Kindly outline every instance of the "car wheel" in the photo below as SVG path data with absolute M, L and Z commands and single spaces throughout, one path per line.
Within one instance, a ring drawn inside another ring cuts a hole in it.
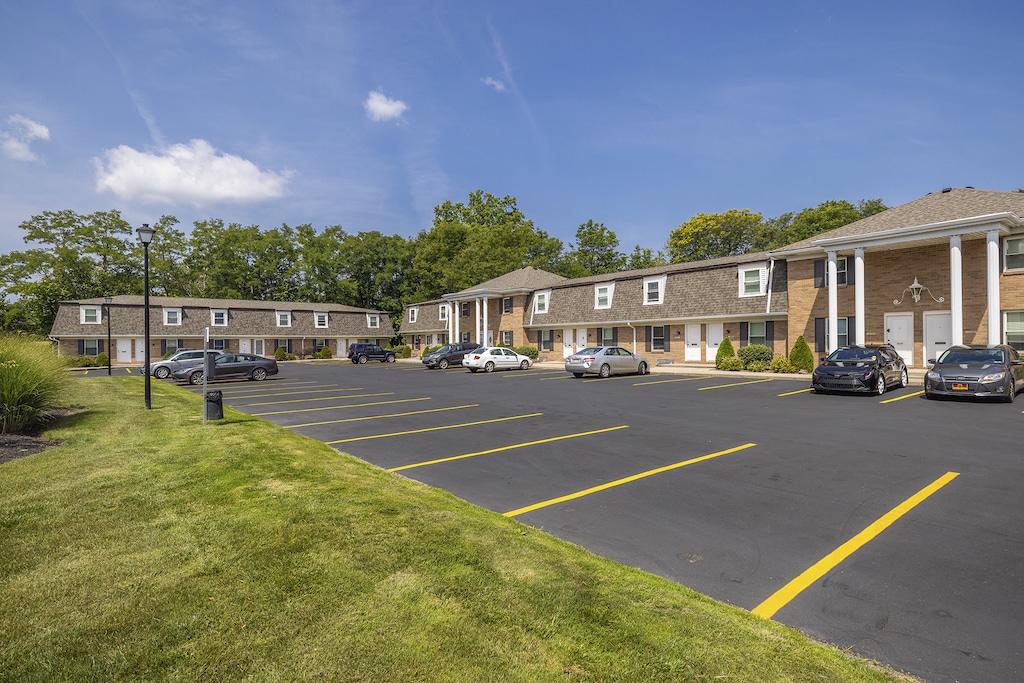
M 360 355 L 356 361 L 360 364 L 364 364 L 368 361 L 368 357 L 365 355 Z
M 883 395 L 887 389 L 884 373 L 885 372 L 879 371 L 877 380 L 876 385 L 876 391 L 877 395 Z
M 447 359 L 441 359 L 438 363 L 439 370 L 440 369 L 445 370 L 449 367 L 449 363 Z
M 197 371 L 190 374 L 188 380 L 191 385 L 197 385 L 202 383 L 203 379 L 203 372 Z
M 901 387 L 907 387 L 909 383 L 909 378 L 908 369 L 904 368 L 901 375 Z
M 529 369 L 530 365 L 529 361 L 525 360 L 521 362 L 519 366 L 521 370 L 525 370 Z
M 1015 380 L 1011 376 L 1008 386 L 1008 392 L 1004 400 L 1005 402 L 1010 403 L 1014 402 L 1015 396 Z
M 389 354 L 385 357 L 384 362 L 392 363 L 396 361 L 396 358 L 394 354 Z
M 492 373 L 495 368 L 495 364 L 492 362 L 487 362 L 484 367 L 484 371 L 490 373 L 491 371 Z
M 575 372 L 573 373 L 572 373 L 575 378 L 582 378 L 584 375 L 584 373 L 579 372 Z
M 159 367 L 154 370 L 154 376 L 158 379 L 167 379 L 170 375 L 170 370 L 166 367 Z
M 637 373 L 640 375 L 646 375 L 648 371 L 648 367 L 645 362 L 641 362 L 638 367 Z
M 265 368 L 255 368 L 251 374 L 251 379 L 255 381 L 261 381 L 267 378 L 267 372 Z
M 601 366 L 599 373 L 600 378 L 608 378 L 611 374 L 610 366 L 607 363 Z

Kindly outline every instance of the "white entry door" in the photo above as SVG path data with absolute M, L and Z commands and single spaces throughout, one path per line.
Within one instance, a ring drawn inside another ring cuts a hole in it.
M 951 312 L 924 312 L 923 316 L 924 338 L 924 358 L 926 362 L 937 358 L 944 351 L 952 345 Z
M 123 363 L 124 364 L 130 363 L 132 359 L 131 357 L 132 341 L 130 338 L 120 338 L 116 340 L 116 360 L 119 364 Z
M 886 313 L 884 317 L 885 335 L 885 342 L 893 346 L 901 356 L 908 367 L 913 367 L 914 363 L 914 313 Z
M 708 323 L 706 326 L 706 333 L 707 337 L 706 344 L 706 362 L 714 362 L 720 345 L 724 337 L 724 329 L 722 323 Z
M 563 358 L 570 356 L 573 352 L 573 331 L 570 327 L 562 330 L 563 353 L 562 351 Z
M 135 346 L 136 362 L 145 363 L 145 344 L 144 339 L 136 339 L 135 342 Z
M 587 347 L 587 328 L 577 328 L 576 332 L 576 336 L 575 351 L 577 352 Z
M 701 351 L 700 347 L 701 337 L 701 324 L 685 324 L 685 351 L 684 360 L 690 362 L 699 362 L 701 359 Z
M 251 339 L 239 339 L 239 353 L 251 353 Z

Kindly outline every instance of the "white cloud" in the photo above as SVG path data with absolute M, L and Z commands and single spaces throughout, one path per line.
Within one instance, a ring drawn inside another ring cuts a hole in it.
M 203 140 L 197 139 L 185 144 L 172 145 L 153 152 L 142 152 L 125 145 L 104 151 L 104 160 L 93 159 L 97 169 L 96 192 L 111 192 L 119 198 L 151 203 L 175 204 L 183 202 L 198 206 L 224 202 L 242 203 L 278 198 L 284 195 L 291 172 L 276 173 L 269 171 L 261 171 L 254 163 L 240 157 L 220 152 Z
M 404 111 L 408 109 L 408 105 L 399 100 L 393 100 L 386 97 L 381 91 L 374 91 L 369 94 L 367 99 L 364 103 L 364 107 L 369 118 L 375 121 L 385 121 L 395 119 L 400 119 Z
M 484 84 L 494 88 L 496 91 L 501 92 L 506 90 L 506 86 L 502 81 L 495 79 L 490 76 L 485 77 L 487 78 L 480 79 Z
M 12 115 L 7 118 L 6 130 L 0 131 L 0 147 L 6 156 L 17 161 L 34 161 L 38 157 L 32 152 L 30 145 L 36 139 L 49 140 L 50 134 L 47 126 L 20 115 Z

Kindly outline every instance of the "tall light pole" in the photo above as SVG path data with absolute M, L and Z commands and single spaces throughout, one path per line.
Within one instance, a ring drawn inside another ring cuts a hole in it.
M 107 347 L 106 347 L 108 359 L 107 366 L 108 376 L 111 376 L 111 328 L 110 316 L 112 299 L 111 295 L 104 298 L 106 304 L 107 340 Z
M 145 378 L 145 409 L 151 409 L 150 353 L 150 320 L 149 297 L 150 293 L 149 280 L 149 270 L 148 247 L 156 231 L 147 224 L 143 224 L 137 231 L 140 240 L 144 248 L 144 364 L 143 371 Z

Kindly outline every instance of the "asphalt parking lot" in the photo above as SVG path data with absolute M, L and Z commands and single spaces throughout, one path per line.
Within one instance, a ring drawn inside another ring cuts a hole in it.
M 225 405 L 295 430 L 383 468 L 430 485 L 621 562 L 635 566 L 930 681 L 1012 681 L 1024 679 L 1024 591 L 1020 590 L 1024 555 L 1024 470 L 1021 443 L 1024 401 L 1008 404 L 924 400 L 919 383 L 878 396 L 813 395 L 807 380 L 677 371 L 606 379 L 575 379 L 556 366 L 487 374 L 454 369 L 428 371 L 416 362 L 361 365 L 338 361 L 282 364 L 280 375 L 262 382 L 220 382 Z

